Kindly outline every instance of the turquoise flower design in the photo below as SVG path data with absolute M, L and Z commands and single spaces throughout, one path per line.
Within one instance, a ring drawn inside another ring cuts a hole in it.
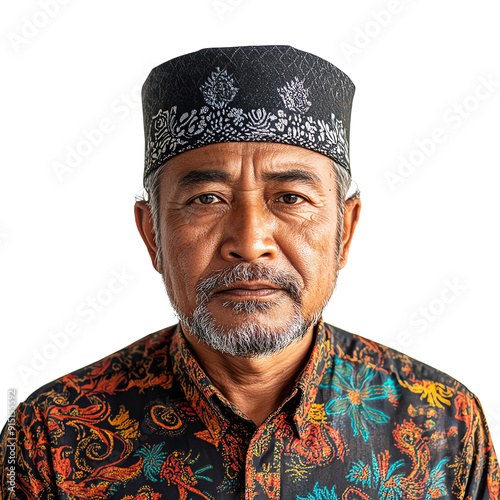
M 373 385 L 373 379 L 376 374 L 374 370 L 364 364 L 358 372 L 351 365 L 342 360 L 338 360 L 334 368 L 333 379 L 321 383 L 321 387 L 333 386 L 340 396 L 330 401 L 325 407 L 326 413 L 330 415 L 348 415 L 351 420 L 351 424 L 355 437 L 360 433 L 366 443 L 369 438 L 368 422 L 380 424 L 389 422 L 389 418 L 384 412 L 371 408 L 368 403 L 375 400 L 388 399 L 392 402 L 396 402 L 399 396 L 392 380 L 388 376 L 383 384 Z
M 404 460 L 398 460 L 390 466 L 389 459 L 390 459 L 388 450 L 376 456 L 372 451 L 372 464 L 366 464 L 361 460 L 354 464 L 346 478 L 356 484 L 361 483 L 364 488 L 372 488 L 377 490 L 378 498 L 382 500 L 401 500 L 403 497 L 403 490 L 398 482 L 403 477 L 403 474 L 395 474 L 396 470 L 404 465 Z
M 318 481 L 315 485 L 312 493 L 309 493 L 307 497 L 303 497 L 297 496 L 297 500 L 338 500 L 338 498 L 334 491 L 334 487 L 330 490 L 327 489 L 327 487 L 321 488 L 320 489 L 318 485 Z
M 191 459 L 191 451 L 187 455 L 182 452 L 174 452 L 170 455 L 162 449 L 165 443 L 160 443 L 153 446 L 145 444 L 134 454 L 142 457 L 144 462 L 143 469 L 145 476 L 151 481 L 156 482 L 160 479 L 165 462 L 169 457 L 173 457 L 183 465 L 191 466 L 193 464 L 198 460 L 199 456 Z M 204 479 L 210 482 L 213 482 L 210 478 L 202 475 L 201 473 L 214 467 L 210 465 L 194 471 L 190 471 L 195 479 Z
M 145 476 L 150 480 L 157 483 L 160 473 L 161 467 L 168 454 L 162 450 L 164 443 L 160 443 L 153 446 L 146 444 L 134 454 L 143 457 L 144 464 L 143 468 Z
M 446 477 L 445 472 L 441 469 L 448 460 L 447 458 L 440 461 L 438 465 L 433 468 L 429 476 L 427 484 L 425 500 L 429 500 L 443 496 L 447 495 L 447 490 L 445 482 Z
M 365 463 L 361 460 L 353 464 L 346 478 L 357 485 L 361 484 L 364 488 L 368 488 L 376 491 L 377 498 L 381 500 L 403 500 L 405 497 L 405 487 L 403 484 L 409 485 L 402 480 L 406 478 L 403 474 L 395 472 L 404 465 L 404 460 L 399 460 L 391 464 L 389 452 L 386 451 L 376 455 L 372 451 L 372 459 L 371 463 Z M 430 500 L 442 497 L 447 495 L 447 491 L 445 481 L 445 473 L 442 469 L 448 459 L 443 459 L 432 470 L 429 476 L 425 489 L 425 500 Z

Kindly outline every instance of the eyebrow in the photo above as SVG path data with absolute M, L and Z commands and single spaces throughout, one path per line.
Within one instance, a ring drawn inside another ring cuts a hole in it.
M 179 185 L 186 188 L 198 185 L 207 182 L 227 182 L 230 178 L 229 174 L 223 171 L 217 170 L 192 170 L 185 175 L 179 179 Z
M 321 180 L 320 177 L 313 173 L 306 170 L 300 169 L 291 169 L 286 171 L 278 172 L 271 172 L 263 174 L 264 180 L 269 181 L 292 182 L 297 181 L 301 181 L 314 186 L 321 184 Z
M 178 182 L 181 187 L 186 188 L 195 186 L 207 182 L 229 182 L 231 177 L 228 173 L 220 170 L 192 170 L 180 178 Z M 264 173 L 262 177 L 266 181 L 291 182 L 301 181 L 313 186 L 321 185 L 321 179 L 315 174 L 306 170 L 296 168 L 278 172 L 270 172 Z

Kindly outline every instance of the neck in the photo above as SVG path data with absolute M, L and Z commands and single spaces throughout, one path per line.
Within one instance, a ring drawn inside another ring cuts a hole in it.
M 262 424 L 272 412 L 276 410 L 291 393 L 296 379 L 307 363 L 313 346 L 313 336 L 314 326 L 310 327 L 304 338 L 272 356 L 264 358 L 250 358 L 233 356 L 216 351 L 202 342 L 198 342 L 194 336 L 187 332 L 187 328 L 183 325 L 185 336 L 198 361 L 216 388 L 237 408 L 241 411 L 258 426 Z

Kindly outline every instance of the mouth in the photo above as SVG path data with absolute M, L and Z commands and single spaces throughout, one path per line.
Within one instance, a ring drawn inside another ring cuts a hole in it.
M 284 292 L 284 290 L 271 283 L 257 282 L 237 282 L 225 287 L 221 287 L 215 290 L 214 291 L 214 297 L 218 296 L 223 297 L 227 300 L 229 299 L 238 300 L 256 300 L 268 298 Z

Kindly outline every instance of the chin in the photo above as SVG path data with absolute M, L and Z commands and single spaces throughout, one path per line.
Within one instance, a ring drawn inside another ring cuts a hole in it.
M 200 304 L 195 310 L 186 325 L 193 336 L 210 347 L 217 351 L 235 356 L 258 357 L 272 356 L 304 338 L 311 324 L 301 313 L 298 306 L 292 308 L 287 314 L 282 311 L 275 311 L 271 310 L 263 312 L 257 311 L 252 313 L 232 312 L 227 312 L 219 320 L 219 314 L 214 313 L 204 304 Z

